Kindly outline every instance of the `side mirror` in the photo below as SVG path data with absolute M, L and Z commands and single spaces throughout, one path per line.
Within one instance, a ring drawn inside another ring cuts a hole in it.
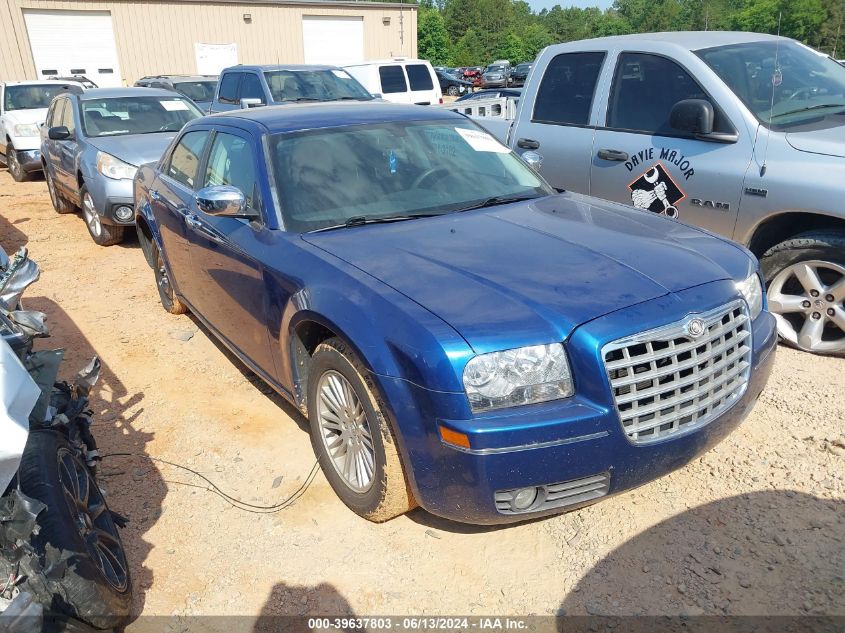
M 521 155 L 523 160 L 527 163 L 529 167 L 536 172 L 540 173 L 539 172 L 542 166 L 543 159 L 542 155 L 537 152 L 533 151 L 526 151 Z
M 198 209 L 207 215 L 229 217 L 255 217 L 256 214 L 247 208 L 244 194 L 238 189 L 231 186 L 212 186 L 201 189 L 193 195 Z
M 381 99 L 383 98 L 383 94 L 381 93 L 371 93 L 372 97 L 375 99 Z
M 69 129 L 65 126 L 56 126 L 48 129 L 48 138 L 52 140 L 68 140 L 71 136 Z
M 670 113 L 670 126 L 675 129 L 698 135 L 708 135 L 713 132 L 714 118 L 714 110 L 712 105 L 709 101 L 702 99 L 686 99 L 678 102 L 674 105 Z
M 259 107 L 265 105 L 261 99 L 257 98 L 241 98 L 240 101 L 240 109 L 247 109 L 255 107 Z

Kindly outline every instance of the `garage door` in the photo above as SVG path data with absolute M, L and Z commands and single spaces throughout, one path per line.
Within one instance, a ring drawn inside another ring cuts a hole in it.
M 84 75 L 102 87 L 122 85 L 110 12 L 104 11 L 68 11 L 24 10 L 24 17 L 38 79 L 52 75 Z
M 363 17 L 303 16 L 303 25 L 304 57 L 305 63 L 322 64 L 340 64 L 356 63 L 364 61 L 364 40 Z

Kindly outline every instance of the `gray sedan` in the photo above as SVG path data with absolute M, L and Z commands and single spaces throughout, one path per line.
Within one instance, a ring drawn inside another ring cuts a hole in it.
M 63 94 L 53 99 L 41 132 L 41 154 L 49 192 L 55 209 L 60 213 L 70 213 L 80 206 L 91 237 L 97 244 L 105 246 L 116 244 L 123 240 L 126 227 L 134 225 L 133 192 L 133 179 L 139 165 L 158 160 L 176 134 L 186 122 L 203 115 L 190 100 L 166 90 L 142 88 L 107 88 L 90 90 L 82 94 Z

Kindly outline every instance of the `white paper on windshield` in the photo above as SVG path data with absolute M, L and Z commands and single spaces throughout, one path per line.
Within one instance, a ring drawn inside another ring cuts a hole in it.
M 167 101 L 159 101 L 164 109 L 171 112 L 176 111 L 185 111 L 190 110 L 185 102 L 178 100 L 169 100 Z
M 458 133 L 470 146 L 474 151 L 481 152 L 509 153 L 510 149 L 502 144 L 489 134 L 481 131 L 462 128 L 454 128 Z

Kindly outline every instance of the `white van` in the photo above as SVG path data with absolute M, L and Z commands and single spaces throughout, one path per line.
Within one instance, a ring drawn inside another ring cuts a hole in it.
M 378 60 L 342 66 L 371 93 L 391 102 L 424 105 L 433 105 L 442 103 L 442 93 L 438 79 L 430 63 L 426 60 L 402 58 L 395 58 L 387 60 Z

